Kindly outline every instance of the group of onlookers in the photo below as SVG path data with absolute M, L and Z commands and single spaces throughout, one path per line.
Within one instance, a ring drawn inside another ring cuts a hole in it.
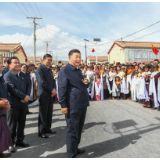
M 46 54 L 43 58 L 43 64 L 39 64 L 37 67 L 33 64 L 21 64 L 17 57 L 12 57 L 4 59 L 4 67 L 0 60 L 0 157 L 6 157 L 17 150 L 14 146 L 27 147 L 30 145 L 24 142 L 24 131 L 27 114 L 33 114 L 29 110 L 28 105 L 38 99 L 39 108 L 38 127 L 38 136 L 42 138 L 49 138 L 48 134 L 54 134 L 57 132 L 51 130 L 52 117 L 53 103 L 54 101 L 59 102 L 58 91 L 58 77 L 59 71 L 67 64 L 57 65 L 52 64 L 52 55 Z M 160 74 L 160 63 L 158 59 L 156 59 L 148 64 L 135 62 L 126 64 L 122 64 L 118 62 L 115 64 L 109 64 L 108 62 L 101 64 L 97 64 L 93 63 L 89 64 L 81 64 L 79 65 L 83 78 L 87 78 L 89 83 L 88 88 L 87 88 L 90 99 L 98 100 L 111 99 L 131 99 L 140 103 L 143 103 L 143 106 L 146 107 L 160 110 L 159 106 L 160 100 L 160 95 L 159 90 L 160 84 L 159 80 Z M 9 149 L 9 153 L 4 153 L 2 152 Z

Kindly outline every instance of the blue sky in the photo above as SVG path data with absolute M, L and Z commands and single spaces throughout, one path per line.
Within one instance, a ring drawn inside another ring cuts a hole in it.
M 93 38 L 101 38 L 102 43 L 113 41 L 120 38 L 132 33 L 160 20 L 159 16 L 160 14 L 160 3 L 152 3 L 136 2 L 132 3 L 122 2 L 124 3 L 116 2 L 111 3 L 107 2 L 94 2 L 84 3 L 86 2 L 77 3 L 73 2 L 69 3 L 60 2 L 40 3 L 36 2 L 37 5 L 42 16 L 45 27 L 47 27 L 45 31 L 43 27 L 37 26 L 37 55 L 42 56 L 45 52 L 45 43 L 42 42 L 51 39 L 52 43 L 49 47 L 49 51 L 53 51 L 59 55 L 59 59 L 66 58 L 69 50 L 75 48 L 79 48 L 82 52 L 82 56 L 84 59 L 84 41 L 77 40 L 86 38 L 93 42 Z M 0 6 L 0 42 L 4 43 L 11 42 L 9 43 L 21 42 L 23 46 L 24 42 L 25 44 L 24 48 L 29 57 L 33 54 L 33 29 L 30 24 L 8 28 L 1 28 L 15 25 L 29 23 L 25 16 L 16 5 L 15 3 L 9 2 L 5 3 L 1 1 Z M 158 24 L 134 35 L 123 40 L 131 40 L 156 31 L 160 29 L 160 22 Z M 34 16 L 34 14 L 30 7 L 28 3 L 23 2 L 23 4 L 17 3 L 24 12 L 28 16 Z M 138 41 L 153 41 L 160 42 L 160 32 L 137 40 Z M 107 52 L 101 53 L 104 51 L 109 49 L 112 43 L 99 47 L 95 50 L 102 55 L 107 55 Z M 87 51 L 88 55 L 95 55 L 91 52 L 91 48 L 97 48 L 91 43 L 87 43 L 88 47 Z M 40 17 L 37 9 L 35 3 L 30 3 L 31 5 L 36 15 L 36 16 Z M 76 46 L 58 39 L 60 38 L 75 44 L 79 45 L 81 46 Z M 78 39 L 74 39 L 64 35 L 64 34 L 78 38 Z M 42 26 L 42 19 L 36 22 Z M 49 28 L 57 32 L 54 32 L 47 29 Z M 27 12 L 24 8 L 23 5 L 26 6 Z M 31 33 L 29 37 L 28 36 L 29 33 Z M 56 33 L 61 32 L 62 34 Z M 28 39 L 26 43 L 27 37 Z

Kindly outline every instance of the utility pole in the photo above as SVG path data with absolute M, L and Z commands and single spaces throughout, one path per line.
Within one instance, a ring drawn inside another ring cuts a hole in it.
M 87 53 L 86 46 L 86 42 L 85 45 L 85 53 L 86 65 L 87 63 Z
M 86 65 L 87 63 L 87 49 L 86 42 L 89 42 L 89 40 L 85 39 L 83 40 L 86 41 L 85 44 L 85 53 Z
M 36 64 L 36 25 L 37 25 L 35 21 L 37 19 L 41 19 L 43 18 L 32 17 L 28 17 L 26 18 L 33 19 L 34 27 L 34 64 Z
M 48 47 L 49 43 L 52 43 L 49 41 L 47 41 L 43 43 L 46 43 L 46 55 L 48 52 Z

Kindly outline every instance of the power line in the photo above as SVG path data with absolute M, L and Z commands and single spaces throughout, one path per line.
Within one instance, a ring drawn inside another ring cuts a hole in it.
M 152 26 L 157 24 L 160 23 L 160 21 L 157 22 L 152 24 L 142 29 L 135 32 L 124 37 L 119 39 L 115 40 L 116 41 L 126 38 L 133 35 L 146 29 L 152 27 Z M 109 43 L 113 43 L 114 41 L 106 43 L 104 43 L 97 46 L 104 45 Z
M 144 37 L 154 34 L 158 32 L 160 32 L 160 30 L 153 32 L 143 36 L 142 37 L 136 38 L 132 40 L 130 41 L 132 41 L 143 38 Z
M 36 15 L 32 7 L 28 1 L 28 3 L 31 9 L 35 16 L 36 18 Z M 43 33 L 43 29 L 41 27 L 43 35 L 46 40 L 46 35 Z M 42 15 L 41 18 L 42 20 Z M 38 21 L 39 23 L 39 20 Z
M 19 26 L 28 24 L 32 24 L 30 23 L 23 23 L 25 24 L 14 25 L 14 26 L 2 27 L 0 29 L 9 28 Z
M 81 47 L 85 47 L 84 46 L 76 44 L 73 43 L 65 40 L 54 35 L 48 31 L 46 32 L 48 32 L 54 36 L 55 37 L 63 41 L 71 44 L 74 45 Z M 94 49 L 92 48 L 86 47 L 89 49 Z M 101 48 L 100 50 L 102 50 Z M 38 25 L 39 25 L 39 24 L 38 23 Z M 96 45 L 96 44 L 95 43 L 95 45 Z
M 26 42 L 27 42 L 32 30 L 32 28 L 31 28 L 26 40 L 24 44 L 23 43 L 23 48 L 25 46 Z
M 44 24 L 43 19 L 42 19 L 42 23 L 47 36 L 49 40 L 50 42 L 50 40 L 46 31 Z M 39 14 L 41 17 L 42 18 L 42 17 L 39 10 L 37 5 L 35 1 L 35 4 L 39 13 Z
M 57 31 L 51 30 L 53 29 L 45 28 L 47 29 L 60 34 L 66 36 L 70 37 L 71 38 L 79 40 L 84 42 L 84 40 L 70 36 L 71 35 L 67 35 Z M 95 44 L 89 41 L 88 43 L 90 43 L 94 45 L 95 45 Z
M 16 2 L 15 3 L 17 6 L 25 16 L 26 18 L 27 16 L 23 11 L 18 5 Z M 28 20 L 30 19 L 26 19 L 30 22 L 28 23 L 32 23 Z
M 36 15 L 29 2 L 27 3 L 29 4 L 31 9 L 33 12 L 36 18 Z
M 22 1 L 21 3 L 29 15 L 32 17 L 32 15 L 31 15 L 23 4 Z
M 22 11 L 24 10 L 21 10 L 21 9 L 16 2 L 15 3 L 17 6 L 26 17 L 28 16 Z

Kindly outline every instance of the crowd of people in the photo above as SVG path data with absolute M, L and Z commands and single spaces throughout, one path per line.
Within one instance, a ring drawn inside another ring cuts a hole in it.
M 83 76 L 87 78 L 90 83 L 88 90 L 89 96 L 90 94 L 90 99 L 98 100 L 111 99 L 116 99 L 120 100 L 131 99 L 136 102 L 142 103 L 144 108 L 145 107 L 146 107 L 160 110 L 160 94 L 159 90 L 160 84 L 160 63 L 158 59 L 155 59 L 155 60 L 148 63 L 147 64 L 134 62 L 133 63 L 121 64 L 122 63 L 118 62 L 115 64 L 111 64 L 107 63 L 103 64 L 94 64 L 86 66 L 87 65 L 81 65 L 80 68 L 82 71 Z
M 29 144 L 24 142 L 24 131 L 26 119 L 26 114 L 33 114 L 29 110 L 29 106 L 35 105 L 35 101 L 39 106 L 38 129 L 38 136 L 42 138 L 49 138 L 45 133 L 54 134 L 57 132 L 51 130 L 53 101 L 59 102 L 58 85 L 58 75 L 61 69 L 67 65 L 67 64 L 56 65 L 52 63 L 52 56 L 46 54 L 43 58 L 43 64 L 39 63 L 38 67 L 33 64 L 21 64 L 17 57 L 4 58 L 4 67 L 0 60 L 0 157 L 6 157 L 11 155 L 11 153 L 16 152 L 16 148 L 13 146 L 29 147 Z M 160 110 L 160 63 L 158 59 L 156 59 L 147 64 L 134 62 L 133 63 L 121 64 L 119 61 L 115 64 L 110 64 L 106 62 L 102 64 L 98 64 L 92 63 L 88 65 L 84 63 L 79 65 L 83 78 L 88 80 L 89 84 L 87 89 L 90 100 L 98 100 L 112 99 L 123 100 L 128 99 L 140 103 L 145 107 Z M 10 153 L 2 153 L 8 149 Z M 48 79 L 48 71 L 50 75 Z M 47 105 L 48 109 L 45 109 Z

